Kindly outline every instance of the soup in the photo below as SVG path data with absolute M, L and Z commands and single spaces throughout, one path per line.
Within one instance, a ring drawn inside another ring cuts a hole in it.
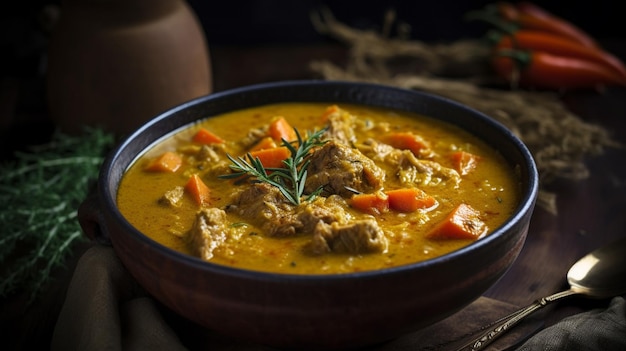
M 520 201 L 520 182 L 514 171 L 498 153 L 480 140 L 455 126 L 428 117 L 405 112 L 352 104 L 280 103 L 240 110 L 201 120 L 160 141 L 137 159 L 121 179 L 117 197 L 118 207 L 127 220 L 141 232 L 167 247 L 218 264 L 246 269 L 289 274 L 336 274 L 380 269 L 423 261 L 454 251 L 486 236 L 507 220 Z

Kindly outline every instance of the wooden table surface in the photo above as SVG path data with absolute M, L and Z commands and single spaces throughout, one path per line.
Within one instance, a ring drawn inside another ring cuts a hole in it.
M 551 214 L 540 208 L 536 209 L 525 246 L 514 265 L 499 282 L 486 292 L 485 296 L 520 306 L 566 288 L 565 275 L 570 265 L 587 252 L 626 234 L 626 149 L 609 149 L 602 155 L 590 158 L 587 163 L 592 175 L 583 181 L 559 181 L 549 188 L 557 193 L 559 215 Z M 317 78 L 308 67 L 309 62 L 314 59 L 328 59 L 340 65 L 346 61 L 347 50 L 337 44 L 321 44 L 247 48 L 237 47 L 212 47 L 211 51 L 214 77 L 214 92 L 250 84 L 283 80 Z M 76 257 L 69 261 L 67 269 L 56 272 L 59 278 L 34 305 L 25 308 L 23 295 L 6 297 L 0 301 L 2 329 L 1 334 L 12 333 L 17 346 L 47 347 Z M 615 140 L 626 142 L 626 89 L 616 88 L 603 93 L 583 92 L 565 95 L 564 103 L 585 120 L 602 125 L 614 133 Z M 597 306 L 605 306 L 607 301 L 589 301 L 578 297 L 561 303 L 546 317 L 549 324 L 565 315 Z M 24 126 L 32 122 L 47 123 L 45 108 L 40 105 L 31 109 L 25 108 L 15 114 L 19 117 L 12 130 L 13 136 L 26 135 Z M 24 143 L 35 143 L 37 138 L 45 138 L 46 134 L 21 138 Z M 83 248 L 79 245 L 76 250 L 79 254 Z M 8 134 L 1 136 L 5 141 Z

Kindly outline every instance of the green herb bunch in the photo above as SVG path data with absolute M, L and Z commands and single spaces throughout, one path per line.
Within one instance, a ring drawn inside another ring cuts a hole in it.
M 15 158 L 0 165 L 0 202 L 4 207 L 0 214 L 0 295 L 4 296 L 17 291 L 29 291 L 31 301 L 35 298 L 48 281 L 54 268 L 62 265 L 70 252 L 73 243 L 87 239 L 83 235 L 77 219 L 77 208 L 87 195 L 90 187 L 97 178 L 104 156 L 114 143 L 114 136 L 98 129 L 87 129 L 83 136 L 69 136 L 56 131 L 50 141 L 44 145 L 34 146 L 23 152 L 16 153 Z
M 227 179 L 233 179 L 243 177 L 254 177 L 256 182 L 265 182 L 278 188 L 283 195 L 294 205 L 299 205 L 303 196 L 307 175 L 307 169 L 310 161 L 308 158 L 309 152 L 315 147 L 323 145 L 326 141 L 321 140 L 322 135 L 326 132 L 327 128 L 312 132 L 304 140 L 297 129 L 293 128 L 298 139 L 293 143 L 282 138 L 282 145 L 289 148 L 291 157 L 283 160 L 284 168 L 265 168 L 259 159 L 254 157 L 249 153 L 244 157 L 235 157 L 227 155 L 232 163 L 229 167 L 235 172 L 230 174 L 220 176 L 220 178 Z M 305 201 L 311 200 L 321 192 L 322 188 L 320 187 L 306 197 Z

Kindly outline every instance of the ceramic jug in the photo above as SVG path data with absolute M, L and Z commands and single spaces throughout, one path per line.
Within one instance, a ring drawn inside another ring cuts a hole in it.
M 167 109 L 199 96 L 209 94 L 212 88 L 211 69 L 209 51 L 204 32 L 194 10 L 183 0 L 66 0 L 61 3 L 61 16 L 51 35 L 48 56 L 46 84 L 46 97 L 51 118 L 62 131 L 72 134 L 82 133 L 84 126 L 100 127 L 118 134 L 127 134 Z

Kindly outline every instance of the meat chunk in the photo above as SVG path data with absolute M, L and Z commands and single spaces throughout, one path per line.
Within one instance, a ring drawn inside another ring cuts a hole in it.
M 331 106 L 327 111 L 326 117 L 328 121 L 328 129 L 326 133 L 326 138 L 331 139 L 343 144 L 352 145 L 356 140 L 356 136 L 354 132 L 355 124 L 357 120 L 356 116 L 353 115 L 335 105 Z
M 398 168 L 396 173 L 400 181 L 405 184 L 413 184 L 421 186 L 438 186 L 442 184 L 452 184 L 452 186 L 457 187 L 461 180 L 460 174 L 454 169 L 445 167 L 436 162 L 428 160 L 420 160 L 411 151 L 405 150 L 400 153 L 398 161 Z
M 287 201 L 276 187 L 262 183 L 257 183 L 236 195 L 231 205 L 227 207 L 226 211 L 234 213 L 258 227 L 269 236 L 276 237 L 285 237 L 303 234 L 309 234 L 313 232 L 318 222 L 329 223 L 348 220 L 350 217 L 345 210 L 345 201 L 337 196 L 326 197 L 318 197 L 314 200 L 305 202 L 298 206 L 293 205 Z
M 363 154 L 375 161 L 382 162 L 389 162 L 391 155 L 395 152 L 399 152 L 400 150 L 395 148 L 388 144 L 380 142 L 370 138 L 361 143 L 356 146 Z
M 371 192 L 381 188 L 385 178 L 385 172 L 370 159 L 357 150 L 340 143 L 329 141 L 311 155 L 307 181 L 305 192 L 309 193 L 314 191 L 321 186 L 323 190 L 322 194 L 327 196 L 333 194 L 339 195 L 345 198 L 351 197 L 354 193 L 346 188 L 347 187 L 354 189 L 360 192 Z
M 198 212 L 192 227 L 185 237 L 185 239 L 196 255 L 205 260 L 210 260 L 213 256 L 213 251 L 225 242 L 227 238 L 226 214 L 223 210 L 215 208 L 205 208 Z
M 455 170 L 451 168 L 445 167 L 435 161 L 421 159 L 409 150 L 403 150 L 394 148 L 387 144 L 378 142 L 372 139 L 368 139 L 365 143 L 358 145 L 359 150 L 365 155 L 373 160 L 387 164 L 396 169 L 394 173 L 400 182 L 408 186 L 436 186 L 442 184 L 452 184 L 455 188 L 461 180 L 460 174 Z
M 309 246 L 311 253 L 319 255 L 332 252 L 339 253 L 359 254 L 364 253 L 382 252 L 386 251 L 388 242 L 385 234 L 374 219 L 364 219 L 342 224 L 338 222 L 334 222 L 330 224 L 319 222 L 316 227 L 312 240 Z
M 235 213 L 243 219 L 258 227 L 269 236 L 282 237 L 301 235 L 311 235 L 312 239 L 309 248 L 312 254 L 322 254 L 334 252 L 341 253 L 365 253 L 386 251 L 387 246 L 387 239 L 375 219 L 356 220 L 346 209 L 346 200 L 336 194 L 326 197 L 320 196 L 311 201 L 304 202 L 297 206 L 287 202 L 277 188 L 263 183 L 256 183 L 237 194 L 234 198 L 232 204 L 228 205 L 225 211 Z
M 263 137 L 267 136 L 268 132 L 268 125 L 262 126 L 264 127 L 250 129 L 247 135 L 240 141 L 243 148 L 248 149 L 260 141 Z
M 294 210 L 295 206 L 288 202 L 279 189 L 271 185 L 264 183 L 255 183 L 235 195 L 231 204 L 227 207 L 226 211 L 234 213 L 258 227 L 262 230 L 269 236 L 275 236 L 280 237 L 291 236 L 300 230 L 301 226 L 298 222 Z
M 345 210 L 346 206 L 346 203 L 344 199 L 336 195 L 332 195 L 329 197 L 318 197 L 314 200 L 310 202 L 306 202 L 298 206 L 296 218 L 302 224 L 301 231 L 306 234 L 311 234 L 315 232 L 317 226 L 320 222 L 323 223 L 328 224 L 336 222 L 342 223 L 351 220 L 351 215 Z
M 224 143 L 220 144 L 202 145 L 198 152 L 195 155 L 196 163 L 195 161 L 194 167 L 205 172 L 207 174 L 215 175 L 226 174 L 230 171 L 230 161 L 226 158 L 227 151 Z
M 203 160 L 207 162 L 219 162 L 223 157 L 219 155 L 224 153 L 224 148 L 223 144 L 212 144 L 210 145 L 202 145 L 198 152 L 197 157 L 199 160 Z
M 184 187 L 180 186 L 177 186 L 172 189 L 168 191 L 158 200 L 160 204 L 168 206 L 177 207 L 181 207 L 182 201 L 184 194 Z

